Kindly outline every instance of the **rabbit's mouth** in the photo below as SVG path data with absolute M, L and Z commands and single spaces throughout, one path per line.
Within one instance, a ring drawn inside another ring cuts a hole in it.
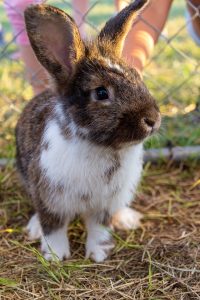
M 100 144 L 103 146 L 107 146 L 119 149 L 129 146 L 138 144 L 143 142 L 147 138 L 158 131 L 161 124 L 161 117 L 159 111 L 157 111 L 156 117 L 151 119 L 146 117 L 140 118 L 134 118 L 133 115 L 131 117 L 126 115 L 120 121 L 116 127 L 111 130 L 94 131 L 89 133 L 88 137 L 90 141 L 96 144 Z
M 161 116 L 159 111 L 156 111 L 156 113 L 150 117 L 151 116 L 146 115 L 141 118 L 137 118 L 129 115 L 125 115 L 121 121 L 112 137 L 112 142 L 119 145 L 128 144 L 136 144 L 140 143 L 150 136 L 157 132 L 159 130 L 161 123 Z

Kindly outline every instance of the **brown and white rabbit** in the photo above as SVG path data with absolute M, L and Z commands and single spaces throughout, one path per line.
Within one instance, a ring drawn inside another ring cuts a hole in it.
M 46 258 L 51 259 L 56 256 L 60 259 L 68 258 L 70 254 L 69 244 L 66 232 L 67 226 L 76 215 L 82 215 L 87 229 L 86 256 L 97 262 L 103 261 L 112 247 L 110 232 L 105 226 L 116 212 L 122 211 L 127 212 L 142 172 L 142 141 L 159 128 L 161 119 L 158 107 L 135 69 L 129 66 L 120 58 L 125 38 L 139 10 L 146 4 L 148 0 L 136 0 L 107 22 L 96 39 L 92 42 L 86 42 L 82 41 L 77 27 L 72 18 L 62 11 L 54 7 L 46 5 L 38 5 L 29 7 L 25 12 L 26 27 L 32 47 L 40 63 L 46 68 L 52 80 L 54 88 L 48 90 L 33 99 L 25 108 L 17 125 L 16 131 L 17 149 L 17 165 L 26 188 L 33 202 L 36 212 L 30 221 L 28 227 L 31 238 L 41 238 L 41 248 Z M 131 212 L 129 223 L 133 225 L 138 214 Z

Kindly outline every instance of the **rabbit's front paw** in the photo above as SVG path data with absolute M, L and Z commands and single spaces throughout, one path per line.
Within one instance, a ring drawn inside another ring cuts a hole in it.
M 31 218 L 26 228 L 26 230 L 28 235 L 28 239 L 30 240 L 34 240 L 39 239 L 42 235 L 42 230 L 39 219 L 37 214 L 34 214 Z
M 114 244 L 111 240 L 111 236 L 109 232 L 105 229 L 104 229 L 100 231 L 93 232 L 93 234 L 89 234 L 86 245 L 86 258 L 91 258 L 93 261 L 98 262 L 103 262 L 108 256 L 111 250 L 114 246 Z
M 126 207 L 121 209 L 113 215 L 111 223 L 111 228 L 115 228 L 119 230 L 125 230 L 136 229 L 141 226 L 140 220 L 142 219 L 143 215 L 137 211 L 133 209 Z
M 41 250 L 46 260 L 62 260 L 66 259 L 70 257 L 70 251 L 68 239 L 66 235 L 66 230 L 60 229 L 48 235 L 42 237 L 41 244 Z

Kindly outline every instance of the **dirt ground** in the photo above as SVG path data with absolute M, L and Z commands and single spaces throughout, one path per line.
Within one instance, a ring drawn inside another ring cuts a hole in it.
M 69 233 L 73 251 L 72 259 L 63 263 L 50 263 L 44 260 L 39 251 L 39 244 L 35 242 L 29 242 L 23 230 L 31 213 L 31 205 L 21 189 L 14 170 L 11 166 L 0 172 L 0 231 L 1 235 L 0 246 L 0 299 L 96 299 L 149 299 L 153 300 L 166 299 L 200 299 L 200 189 L 200 164 L 192 162 L 176 166 L 168 164 L 154 166 L 146 165 L 143 178 L 134 207 L 145 215 L 140 229 L 126 233 L 120 232 L 114 235 L 116 246 L 110 258 L 102 264 L 95 264 L 88 260 L 84 260 L 84 250 L 85 232 L 82 224 L 78 219 L 70 226 Z

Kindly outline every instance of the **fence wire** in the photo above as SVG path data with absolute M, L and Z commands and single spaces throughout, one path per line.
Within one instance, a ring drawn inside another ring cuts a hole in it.
M 145 66 L 143 74 L 145 82 L 159 103 L 162 111 L 164 115 L 173 116 L 174 123 L 170 121 L 166 126 L 163 139 L 166 146 L 169 142 L 175 145 L 187 145 L 200 144 L 200 113 L 200 88 L 199 84 L 200 56 L 200 44 L 195 43 L 193 34 L 191 31 L 193 20 L 200 19 L 200 2 L 189 0 L 186 1 L 174 0 L 172 6 L 164 31 L 160 32 L 159 29 L 152 25 L 151 21 L 141 15 L 139 17 L 140 21 L 144 23 L 156 33 L 160 35 L 159 40 L 154 50 L 152 55 Z M 14 127 L 21 111 L 28 100 L 34 95 L 30 83 L 41 85 L 40 69 L 36 71 L 29 68 L 28 71 L 30 77 L 28 82 L 25 70 L 25 66 L 20 56 L 20 50 L 17 42 L 20 36 L 23 35 L 25 28 L 18 32 L 13 31 L 5 11 L 5 5 L 21 16 L 23 16 L 24 3 L 45 2 L 43 3 L 54 5 L 64 10 L 80 21 L 76 24 L 80 27 L 82 35 L 90 38 L 96 35 L 100 30 L 105 22 L 116 13 L 116 1 L 108 0 L 89 1 L 83 0 L 78 1 L 60 0 L 44 0 L 46 1 L 32 0 L 6 0 L 0 3 L 0 23 L 0 71 L 0 120 L 2 129 L 0 135 L 1 151 L 0 156 L 14 156 Z M 83 13 L 77 3 L 87 3 L 87 10 Z M 189 112 L 195 113 L 188 119 L 185 117 Z M 193 8 L 193 15 L 188 13 L 188 7 Z M 183 121 L 180 121 L 180 115 L 184 116 Z M 128 4 L 131 1 L 120 1 Z M 180 138 L 175 137 L 180 132 Z M 198 4 L 194 6 L 194 2 Z

